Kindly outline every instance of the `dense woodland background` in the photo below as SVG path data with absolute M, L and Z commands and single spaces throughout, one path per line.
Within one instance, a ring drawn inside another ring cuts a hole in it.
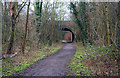
M 8 53 L 13 53 L 13 49 L 25 47 L 30 49 L 33 48 L 38 48 L 42 47 L 42 46 L 47 44 L 52 45 L 53 42 L 57 42 L 61 40 L 59 39 L 62 39 L 61 30 L 60 30 L 63 25 L 63 23 L 68 24 L 64 22 L 70 22 L 68 21 L 64 21 L 65 10 L 62 8 L 64 7 L 60 8 L 66 3 L 55 2 L 51 3 L 48 1 L 44 1 L 46 2 L 41 2 L 29 3 L 24 2 L 20 4 L 21 3 L 17 2 L 11 3 L 11 8 L 14 7 L 14 17 L 12 20 L 12 16 L 10 15 L 12 11 L 12 9 L 10 9 L 10 3 L 8 2 L 4 2 L 3 5 L 3 25 L 5 25 L 1 28 L 3 28 L 3 41 L 2 39 L 3 47 L 3 51 L 4 51 Z M 11 47 L 11 49 L 7 50 L 8 47 Z M 30 9 L 34 7 L 34 11 Z M 14 33 L 14 35 L 12 38 L 12 34 Z M 31 7 L 30 5 L 31 3 Z M 11 21 L 13 20 L 13 22 Z M 12 40 L 14 41 L 11 41 Z
M 71 28 L 75 34 L 76 36 L 75 42 L 76 41 L 82 41 L 84 46 L 85 45 L 87 44 L 85 43 L 96 44 L 99 46 L 103 46 L 103 45 L 107 46 L 112 44 L 115 48 L 118 48 L 119 46 L 120 35 L 119 20 L 119 6 L 117 2 L 111 2 L 113 3 L 108 2 L 98 3 L 93 3 L 95 2 L 90 3 L 80 2 L 82 3 L 75 2 L 71 2 L 69 7 L 68 5 L 68 7 L 70 10 L 72 15 L 70 15 L 71 19 L 64 21 L 64 17 L 65 11 L 63 7 L 61 6 L 65 6 L 65 3 L 61 2 L 55 2 L 51 3 L 48 1 L 44 1 L 46 2 L 37 2 L 33 4 L 33 3 L 30 5 L 34 6 L 34 11 L 30 8 L 29 10 L 30 3 L 23 2 L 21 4 L 18 2 L 11 3 L 11 7 L 9 2 L 4 2 L 3 5 L 3 25 L 2 29 L 3 37 L 2 41 L 3 45 L 3 52 L 10 45 L 11 37 L 12 39 L 12 45 L 10 46 L 14 47 L 16 46 L 17 48 L 23 46 L 23 44 L 30 48 L 33 46 L 35 47 L 44 44 L 48 44 L 49 42 L 50 46 L 53 42 L 57 42 L 61 39 L 61 34 L 60 30 L 61 26 L 71 26 Z M 12 11 L 12 7 L 14 7 L 14 18 L 12 19 L 11 18 L 10 14 Z M 13 20 L 13 22 L 14 26 L 10 25 L 12 24 L 11 20 Z M 14 33 L 14 38 L 12 38 L 12 35 L 10 35 Z M 14 45 L 13 43 L 14 41 Z
M 117 59 L 117 62 L 119 62 L 118 58 L 120 53 L 120 2 L 72 2 L 68 3 L 67 10 L 68 8 L 70 12 L 69 17 L 66 21 L 65 13 L 66 15 L 67 11 L 63 8 L 67 6 L 65 2 L 61 2 L 55 1 L 56 2 L 51 2 L 47 0 L 43 2 L 2 2 L 2 53 L 3 55 L 10 54 L 14 54 L 15 52 L 25 54 L 23 53 L 28 52 L 42 48 L 47 45 L 51 46 L 55 43 L 61 43 L 60 39 L 61 40 L 65 39 L 62 37 L 64 36 L 63 31 L 61 31 L 62 26 L 63 27 L 67 27 L 71 29 L 74 33 L 75 35 L 75 39 L 74 43 L 78 43 L 83 45 L 85 47 L 93 45 L 99 47 L 106 47 L 105 51 L 109 53 L 107 54 L 114 53 L 111 57 Z

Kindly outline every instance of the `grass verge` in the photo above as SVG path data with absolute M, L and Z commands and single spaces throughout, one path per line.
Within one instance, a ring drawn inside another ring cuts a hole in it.
M 79 76 L 118 76 L 118 71 L 119 69 L 117 61 L 120 54 L 118 50 L 117 52 L 117 50 L 113 52 L 112 48 L 111 47 L 113 46 L 101 46 L 103 47 L 92 46 L 90 45 L 84 48 L 83 46 L 77 43 L 77 45 L 76 43 L 77 49 L 73 59 L 72 59 L 68 65 L 67 69 L 68 69 L 70 73 L 70 75 Z M 68 77 L 69 75 L 69 74 L 67 75 Z
M 54 45 L 52 46 L 47 46 L 43 48 L 38 51 L 29 52 L 24 54 L 25 55 L 20 54 L 16 56 L 11 58 L 7 58 L 3 60 L 2 61 L 2 76 L 11 76 L 17 72 L 19 71 L 23 71 L 24 69 L 32 64 L 33 64 L 40 59 L 41 59 L 49 55 L 53 54 L 58 51 L 58 50 L 62 47 L 58 45 Z
M 80 47 L 76 46 L 77 48 L 76 52 L 73 58 L 70 62 L 70 64 L 69 62 L 67 68 L 70 73 L 71 74 L 67 74 L 68 77 L 69 75 L 76 76 L 81 76 L 85 75 L 89 76 L 90 74 L 89 73 L 89 69 L 86 65 L 85 67 L 84 64 L 83 65 L 81 61 L 83 60 L 84 56 L 83 55 L 85 54 L 84 47 Z

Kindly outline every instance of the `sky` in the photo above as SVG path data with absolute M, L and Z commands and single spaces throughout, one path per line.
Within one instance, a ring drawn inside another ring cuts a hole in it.
M 84 1 L 88 2 L 93 1 L 108 1 L 113 2 L 120 1 L 120 0 L 48 0 L 50 2 L 51 3 L 56 2 L 54 1 L 61 2 L 65 2 L 65 5 L 61 7 L 67 12 L 65 12 L 65 16 L 64 19 L 66 20 L 70 20 L 70 10 L 68 8 L 70 1 L 74 1 L 72 2 L 76 1 L 80 2 L 78 1 Z M 19 1 L 17 2 L 29 1 L 27 0 L 2 0 L 2 2 L 7 1 L 7 2 L 14 1 L 12 2 Z M 30 0 L 32 3 L 36 1 L 42 1 L 40 0 Z M 31 10 L 34 10 L 34 6 L 31 4 L 30 8 L 31 6 Z M 42 0 L 43 2 L 46 1 L 48 1 L 46 0 Z
M 75 2 L 73 1 L 86 2 L 92 2 L 90 1 L 94 2 L 92 1 L 97 2 L 116 2 L 120 1 L 120 0 L 48 0 L 52 2 L 55 1 L 64 2 L 68 2 L 72 1 Z M 12 1 L 13 2 L 17 1 L 18 2 L 27 1 L 29 0 L 0 0 L 3 1 L 11 2 Z M 30 0 L 32 2 L 37 0 Z M 43 0 L 41 1 L 45 1 L 47 0 Z M 40 1 L 42 0 L 38 0 Z
M 60 8 L 62 8 L 66 11 L 64 16 L 64 20 L 70 20 L 70 10 L 68 8 L 70 1 L 68 0 L 69 1 L 65 1 L 65 2 L 65 5 Z M 34 10 L 34 6 L 32 5 L 31 4 L 31 9 Z M 52 3 L 56 0 L 49 0 L 50 2 L 51 3 Z M 64 2 L 63 0 L 59 0 L 58 2 L 61 1 L 59 2 Z M 43 4 L 44 4 L 44 0 L 43 0 Z M 32 3 L 34 2 L 33 0 Z M 42 0 L 38 0 L 40 1 Z
M 66 11 L 64 16 L 64 20 L 70 20 L 70 10 L 68 9 L 69 3 L 70 0 L 66 0 L 68 1 L 65 1 L 65 5 L 60 8 L 62 8 Z M 34 11 L 34 5 L 31 3 L 34 3 L 35 0 L 31 0 L 30 9 Z M 50 3 L 52 3 L 57 0 L 49 0 Z M 56 2 L 63 2 L 63 0 L 59 0 Z M 23 9 L 24 9 L 25 12 L 27 8 L 26 9 L 26 5 Z M 19 2 L 21 5 L 22 1 L 26 1 L 24 0 L 23 0 Z M 10 0 L 6 0 L 6 2 L 7 2 L 11 1 Z M 44 5 L 44 1 L 48 1 L 46 0 L 42 0 L 43 1 L 43 3 Z M 3 2 L 3 0 L 2 1 L 3 4 L 5 1 L 5 0 Z M 15 0 L 12 0 L 12 1 L 16 1 Z M 32 11 L 29 12 L 32 13 Z M 17 1 L 18 1 L 20 0 L 16 0 Z M 41 0 L 39 0 L 40 2 Z M 29 0 L 27 0 L 27 1 L 28 1 Z M 38 0 L 37 0 L 37 1 L 38 1 Z

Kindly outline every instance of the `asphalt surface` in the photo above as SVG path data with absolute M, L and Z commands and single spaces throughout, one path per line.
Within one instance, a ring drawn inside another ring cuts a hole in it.
M 23 71 L 21 72 L 19 72 L 15 75 L 20 76 L 64 76 L 68 73 L 70 73 L 66 70 L 65 66 L 72 58 L 74 54 L 76 49 L 73 43 L 66 43 L 63 47 L 63 48 L 59 50 L 59 51 L 54 54 L 47 57 L 38 61 L 34 64 L 27 68 Z

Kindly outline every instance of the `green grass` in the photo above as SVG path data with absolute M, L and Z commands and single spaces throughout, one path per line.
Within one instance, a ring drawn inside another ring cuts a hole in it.
M 47 47 L 44 49 L 40 51 L 34 52 L 28 53 L 30 54 L 18 55 L 17 57 L 9 58 L 2 60 L 3 63 L 2 68 L 2 76 L 13 76 L 11 75 L 16 74 L 17 71 L 22 71 L 27 67 L 28 67 L 32 64 L 33 64 L 40 59 L 44 58 L 49 55 L 54 53 L 58 51 L 56 50 L 58 50 L 62 47 L 58 46 L 54 47 L 56 46 L 52 47 L 51 49 L 51 47 L 47 48 Z
M 77 76 L 88 76 L 93 75 L 93 76 L 97 75 L 101 75 L 100 76 L 104 74 L 104 75 L 108 75 L 115 76 L 118 74 L 118 70 L 115 69 L 118 69 L 117 61 L 118 57 L 120 54 L 120 52 L 117 50 L 113 52 L 112 53 L 112 49 L 115 47 L 113 45 L 105 46 L 98 47 L 98 46 L 91 45 L 84 47 L 80 44 L 82 43 L 76 43 L 77 49 L 73 59 L 72 59 L 68 65 L 68 67 L 67 67 L 70 72 L 70 74 Z
M 84 57 L 84 48 L 82 47 L 83 48 L 79 48 L 77 49 L 73 59 L 71 61 L 68 66 L 69 68 L 68 69 L 70 72 L 70 74 L 77 76 L 81 76 L 85 75 L 89 76 L 90 75 L 89 72 L 89 68 L 83 65 L 82 62 L 82 61 Z M 73 71 L 71 71 L 71 70 L 72 70 Z

